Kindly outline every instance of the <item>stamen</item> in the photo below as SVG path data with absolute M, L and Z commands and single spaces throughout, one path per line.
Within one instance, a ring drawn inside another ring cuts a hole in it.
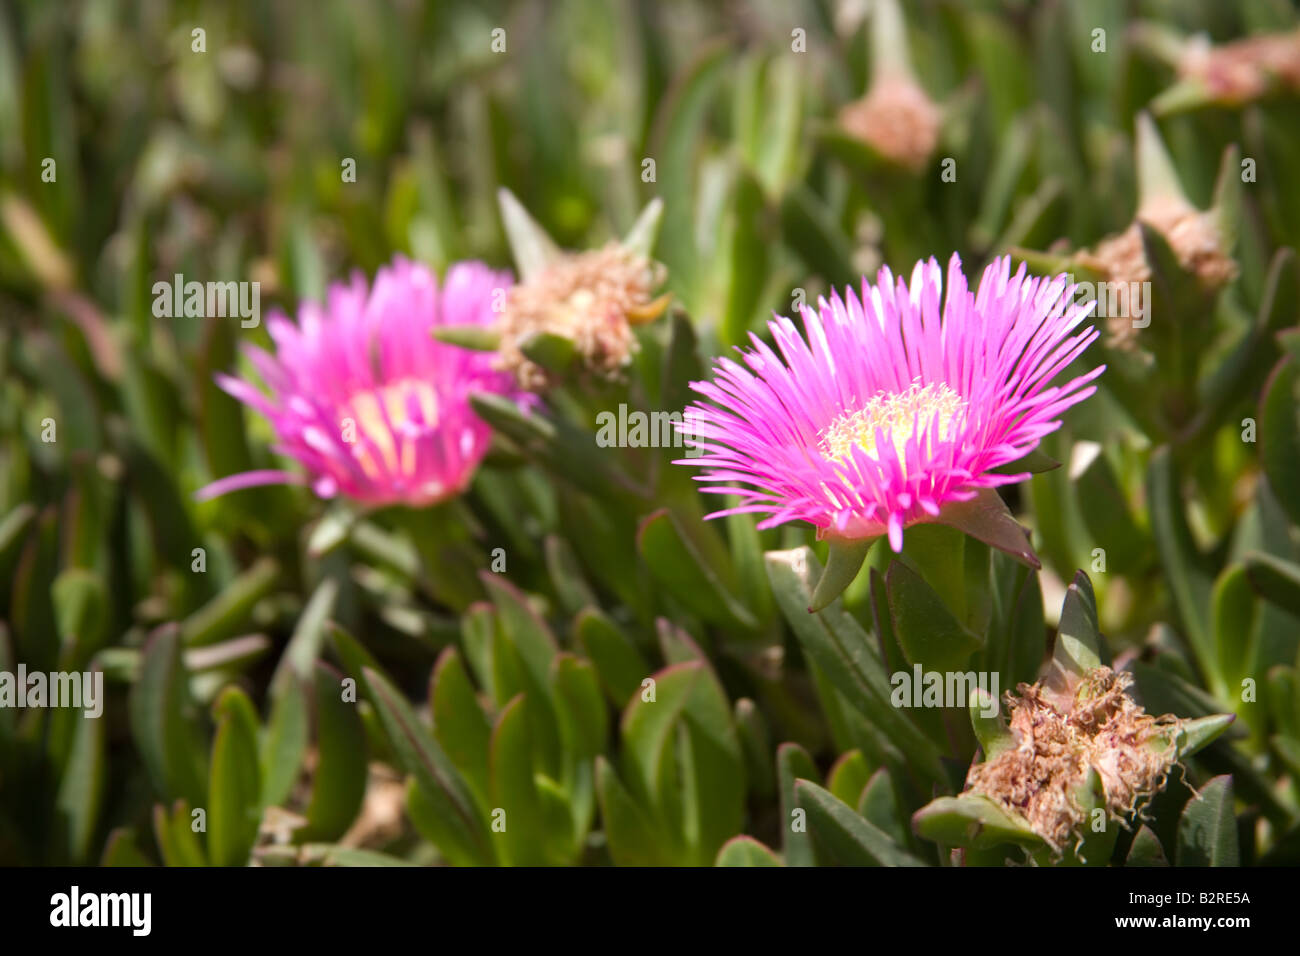
M 405 379 L 351 396 L 349 403 L 356 436 L 366 436 L 373 442 L 389 471 L 409 474 L 415 467 L 413 444 L 402 439 L 403 427 L 414 418 L 409 411 L 409 403 L 413 400 L 422 420 L 420 428 L 427 429 L 436 425 L 438 420 L 438 399 L 436 389 L 427 382 L 415 379 Z M 354 447 L 354 453 L 363 470 L 373 478 L 381 473 L 380 463 L 366 446 L 357 441 Z M 384 415 L 393 427 L 390 432 Z M 344 440 L 349 439 L 345 430 Z
M 906 447 L 918 425 L 923 433 L 922 448 L 928 448 L 931 441 L 947 441 L 955 432 L 954 422 L 966 406 L 965 400 L 945 383 L 933 383 L 923 386 L 914 382 L 905 392 L 880 392 L 859 409 L 841 416 L 820 433 L 819 448 L 824 457 L 835 462 L 847 464 L 851 458 L 851 449 L 856 446 L 872 459 L 879 461 L 880 457 L 876 442 L 876 433 L 879 429 L 890 439 L 901 463 L 906 460 Z M 924 435 L 937 417 L 937 434 Z

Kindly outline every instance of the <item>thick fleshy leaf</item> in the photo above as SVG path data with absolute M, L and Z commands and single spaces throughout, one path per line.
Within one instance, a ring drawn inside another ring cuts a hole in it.
M 886 735 L 890 743 L 908 754 L 911 768 L 936 783 L 946 783 L 937 746 L 903 713 L 891 703 L 893 689 L 889 673 L 874 643 L 853 617 L 834 605 L 817 614 L 807 614 L 813 588 L 812 583 L 821 572 L 811 548 L 767 553 L 768 574 L 781 609 L 805 651 L 848 702 Z
M 1300 524 L 1300 364 L 1295 357 L 1284 357 L 1273 369 L 1264 387 L 1259 410 L 1259 431 L 1260 459 L 1270 484 L 1293 523 Z
M 307 682 L 312 680 L 315 666 L 324 641 L 327 622 L 333 610 L 338 593 L 338 584 L 333 578 L 326 578 L 317 586 L 300 615 L 293 633 L 272 679 L 272 693 L 276 690 L 277 685 L 291 674 L 300 681 Z
M 954 618 L 944 601 L 918 574 L 901 561 L 894 560 L 886 573 L 886 586 L 891 619 L 896 636 L 909 664 L 918 665 L 929 671 L 947 672 L 964 670 L 972 655 L 981 645 L 979 638 Z
M 651 669 L 636 646 L 617 625 L 596 608 L 588 608 L 581 613 L 575 623 L 576 638 L 585 654 L 594 663 L 602 683 L 612 702 L 620 708 L 624 707 L 641 686 Z
M 1062 677 L 1081 677 L 1105 663 L 1109 657 L 1103 645 L 1099 629 L 1096 600 L 1090 580 L 1084 572 L 1078 571 L 1068 589 L 1062 609 L 1056 642 L 1053 653 L 1053 670 Z
M 431 331 L 432 337 L 441 342 L 474 351 L 487 352 L 494 352 L 499 348 L 501 337 L 499 330 L 491 326 L 481 325 L 448 325 L 436 325 Z
M 995 489 L 980 489 L 976 497 L 966 502 L 951 502 L 945 505 L 934 522 L 955 528 L 1009 555 L 1018 561 L 1036 570 L 1041 567 L 1041 563 L 1030 545 L 1026 531 L 1014 518 Z
M 203 646 L 237 634 L 247 623 L 249 614 L 256 603 L 271 592 L 279 577 L 279 565 L 271 557 L 263 557 L 241 574 L 209 602 L 182 622 L 181 633 L 184 644 L 189 647 Z
M 131 729 L 134 740 L 157 791 L 165 796 L 180 795 L 187 797 L 195 805 L 201 805 L 207 792 L 205 774 L 199 757 L 207 748 L 197 746 L 198 734 L 191 717 L 185 674 L 180 653 L 180 637 L 175 626 L 162 628 L 143 649 L 140 677 L 131 694 L 129 705 Z
M 600 499 L 639 499 L 645 497 L 645 491 L 616 467 L 607 453 L 594 442 L 591 432 L 577 427 L 566 419 L 547 417 L 540 413 L 521 410 L 516 403 L 502 396 L 488 393 L 473 393 L 470 397 L 471 406 L 477 415 L 510 440 L 527 456 L 580 489 Z
M 652 808 L 657 820 L 671 832 L 679 833 L 691 858 L 700 864 L 711 861 L 719 846 L 739 829 L 743 818 L 744 766 L 725 694 L 704 661 L 691 661 L 670 666 L 654 675 L 654 698 L 649 700 L 648 692 L 634 698 L 623 715 L 621 728 L 632 791 L 642 804 Z
M 633 226 L 622 241 L 622 245 L 627 249 L 641 255 L 649 257 L 653 250 L 663 218 L 664 205 L 661 199 L 655 198 L 644 207 Z
M 113 830 L 106 841 L 100 865 L 104 867 L 138 867 L 155 865 L 138 848 L 135 841 L 135 831 L 127 827 L 120 827 Z
M 1175 861 L 1177 866 L 1238 866 L 1240 858 L 1236 820 L 1233 803 L 1232 776 L 1224 775 L 1211 779 L 1185 807 L 1178 825 L 1178 839 Z
M 51 586 L 54 613 L 59 635 L 65 645 L 76 643 L 78 658 L 85 659 L 97 649 L 104 635 L 109 601 L 106 585 L 99 575 L 81 568 L 69 568 L 58 575 Z
M 775 783 L 770 732 L 762 711 L 754 701 L 748 698 L 740 698 L 735 703 L 733 710 L 733 719 L 739 738 L 745 762 L 746 775 L 755 798 L 767 800 L 775 793 Z
M 1253 552 L 1244 556 L 1246 575 L 1252 588 L 1264 599 L 1300 618 L 1300 564 L 1284 560 L 1265 553 Z
M 303 683 L 292 675 L 282 683 L 273 699 L 267 725 L 261 736 L 260 747 L 260 760 L 262 771 L 262 803 L 267 806 L 284 804 L 296 782 L 309 741 L 309 710 Z
M 561 257 L 561 251 L 547 233 L 529 214 L 509 189 L 500 188 L 497 195 L 503 225 L 521 281 L 525 282 L 539 274 L 549 265 Z
M 962 794 L 956 797 L 939 797 L 913 815 L 913 826 L 918 835 L 944 845 L 983 849 L 1006 843 L 1016 844 L 1032 849 L 1043 848 L 1045 844 L 1024 819 L 1009 813 L 988 797 L 977 794 Z
M 707 561 L 685 531 L 680 520 L 667 508 L 652 513 L 640 525 L 637 536 L 638 549 L 656 579 L 695 614 L 705 621 L 751 629 L 757 627 L 757 621 L 723 580 L 717 568 Z
M 209 778 L 208 815 L 208 854 L 213 866 L 241 866 L 246 864 L 256 838 L 261 815 L 261 784 L 257 745 L 258 723 L 255 708 L 245 693 L 235 687 L 228 687 L 216 705 L 217 729 L 213 744 Z
M 848 539 L 833 537 L 828 540 L 827 563 L 818 581 L 808 611 L 815 612 L 822 610 L 845 591 L 858 575 L 868 552 L 876 538 Z
M 1236 714 L 1217 714 L 1189 720 L 1182 724 L 1176 737 L 1177 759 L 1183 760 L 1193 755 L 1211 743 L 1226 731 L 1236 718 Z
M 70 751 L 56 798 L 56 807 L 62 825 L 67 848 L 72 860 L 82 864 L 91 862 L 92 843 L 101 812 L 107 769 L 106 720 L 77 712 L 74 717 L 75 725 Z
M 1105 454 L 1099 452 L 1076 474 L 1072 467 L 1070 476 L 1078 499 L 1080 512 L 1095 545 L 1105 550 L 1108 572 L 1129 573 L 1139 570 L 1150 560 L 1152 553 L 1150 537 L 1138 523 L 1129 504 L 1129 496 L 1120 485 Z
M 503 709 L 493 730 L 490 749 L 491 790 L 493 805 L 493 839 L 500 842 L 499 857 L 509 865 L 540 865 L 547 862 L 545 847 L 547 839 L 545 814 L 534 776 L 528 700 L 525 695 L 518 695 Z
M 563 375 L 574 365 L 578 355 L 577 346 L 573 340 L 562 335 L 544 331 L 532 331 L 521 337 L 518 342 L 518 348 L 525 357 L 543 369 L 558 375 Z
M 426 835 L 450 861 L 459 865 L 488 865 L 494 858 L 485 824 L 479 816 L 471 794 L 462 777 L 403 697 L 384 677 L 366 667 L 363 674 L 369 697 L 377 710 L 391 746 L 405 771 L 412 775 L 412 788 L 418 788 L 423 809 L 430 811 L 422 816 Z
M 595 807 L 594 778 L 594 759 L 605 751 L 608 745 L 609 726 L 607 707 L 594 666 L 589 662 L 566 652 L 556 656 L 552 671 L 552 684 L 564 756 L 559 785 L 563 792 L 565 805 L 570 812 L 574 844 L 571 855 L 579 854 L 591 823 Z
M 1212 638 L 1209 628 L 1212 581 L 1197 550 L 1185 517 L 1179 479 L 1169 448 L 1161 447 L 1152 454 L 1148 468 L 1147 483 L 1147 496 L 1153 532 L 1167 581 L 1173 596 L 1183 630 L 1200 660 L 1212 660 Z
M 1089 767 L 1084 780 L 1075 790 L 1073 798 L 1086 823 L 1079 831 L 1079 841 L 1077 845 L 1069 848 L 1064 857 L 1067 862 L 1088 866 L 1104 866 L 1110 861 L 1120 830 L 1120 823 L 1106 811 L 1106 797 L 1101 777 L 1095 767 Z M 1101 823 L 1100 829 L 1095 825 Z
M 795 786 L 796 795 L 807 811 L 809 826 L 819 850 L 824 850 L 831 859 L 843 865 L 858 866 L 921 866 L 926 865 L 898 844 L 888 835 L 866 820 L 823 788 L 807 780 L 798 780 Z
M 1247 573 L 1246 566 L 1234 564 L 1224 569 L 1216 581 L 1212 597 L 1213 633 L 1216 651 L 1214 671 L 1211 676 L 1217 697 L 1226 697 L 1228 686 L 1239 687 L 1256 653 L 1257 640 L 1254 636 L 1260 617 L 1260 604 Z
M 1142 825 L 1135 836 L 1131 845 L 1125 862 L 1125 866 L 1136 867 L 1167 867 L 1169 862 L 1157 836 L 1148 826 Z
M 1175 199 L 1187 202 L 1180 179 L 1157 127 L 1150 114 L 1143 112 L 1138 114 L 1136 122 L 1136 159 L 1138 174 L 1139 206 L 1164 199 Z
M 903 817 L 899 811 L 897 795 L 888 769 L 883 767 L 875 771 L 863 789 L 857 805 L 858 813 L 868 821 L 887 834 L 901 846 L 907 846 L 910 841 Z
M 672 861 L 667 852 L 667 842 L 649 816 L 637 803 L 620 781 L 617 774 L 602 755 L 596 762 L 596 783 L 605 835 L 613 861 L 620 866 L 666 866 Z
M 583 574 L 576 555 L 568 542 L 560 535 L 548 535 L 544 543 L 544 558 L 547 569 L 562 606 L 570 614 L 577 614 L 585 608 L 596 605 L 596 598 Z
M 486 809 L 489 795 L 489 770 L 488 755 L 492 730 L 488 719 L 477 699 L 456 647 L 447 647 L 438 658 L 430 683 L 430 697 L 435 737 L 461 773 Z
M 832 795 L 851 807 L 856 807 L 870 776 L 870 770 L 861 752 L 856 749 L 845 753 L 833 764 L 828 774 L 827 788 Z
M 181 799 L 174 802 L 170 814 L 164 805 L 155 805 L 153 816 L 154 836 L 165 865 L 175 867 L 201 867 L 209 865 L 197 828 L 198 820 L 188 801 Z
M 714 865 L 720 867 L 755 867 L 782 866 L 782 862 L 773 851 L 752 837 L 741 835 L 728 840 L 719 851 Z
M 786 866 L 816 866 L 815 850 L 807 824 L 807 811 L 802 805 L 795 789 L 796 780 L 816 779 L 818 773 L 815 763 L 804 748 L 795 743 L 784 743 L 777 750 L 778 783 L 780 791 L 780 819 L 783 838 L 783 853 Z
M 317 663 L 314 682 L 316 759 L 309 802 L 305 814 L 308 825 L 296 835 L 298 839 L 330 841 L 341 837 L 356 818 L 363 804 L 367 782 L 367 750 L 364 729 L 355 699 L 345 701 L 341 675 L 326 664 Z
M 535 741 L 542 759 L 541 768 L 556 774 L 560 765 L 560 746 L 550 682 L 551 669 L 559 647 L 549 628 L 528 602 L 524 594 L 498 574 L 485 571 L 479 577 L 497 609 L 499 625 L 498 636 L 511 650 L 519 666 L 517 671 L 519 688 L 527 691 Z M 494 663 L 505 665 L 507 653 L 499 642 L 494 649 Z M 498 686 L 498 694 L 506 688 Z
M 978 687 L 972 690 L 969 700 L 969 707 L 972 725 L 986 761 L 992 759 L 1002 752 L 1015 746 L 1016 741 L 1008 726 L 999 701 L 987 691 Z

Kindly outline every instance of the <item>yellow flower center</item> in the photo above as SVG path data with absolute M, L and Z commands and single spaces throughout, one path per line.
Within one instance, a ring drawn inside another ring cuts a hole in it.
M 391 472 L 410 473 L 415 469 L 415 449 L 413 443 L 400 440 L 401 429 L 414 418 L 407 409 L 412 398 L 422 417 L 424 428 L 436 424 L 438 417 L 438 402 L 436 390 L 429 383 L 415 379 L 404 379 L 373 389 L 360 392 L 351 397 L 342 419 L 343 440 L 353 445 L 355 458 L 369 477 L 376 478 L 381 472 L 381 465 Z M 362 443 L 362 437 L 370 439 L 374 446 L 373 450 Z
M 851 449 L 856 446 L 872 459 L 879 461 L 880 455 L 876 440 L 878 429 L 893 444 L 900 462 L 906 462 L 906 445 L 912 439 L 917 428 L 921 429 L 923 442 L 926 437 L 943 441 L 952 437 L 954 420 L 967 404 L 959 394 L 944 383 L 914 384 L 904 392 L 882 392 L 873 397 L 860 409 L 843 414 L 821 432 L 819 446 L 822 453 L 828 460 L 846 464 L 851 460 Z M 937 420 L 937 434 L 925 434 Z

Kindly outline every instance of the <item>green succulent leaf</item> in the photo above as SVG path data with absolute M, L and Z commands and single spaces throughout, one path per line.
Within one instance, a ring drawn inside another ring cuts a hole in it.
M 1148 468 L 1147 490 L 1153 533 L 1181 624 L 1199 659 L 1205 661 L 1212 659 L 1212 636 L 1209 631 L 1212 580 L 1195 545 L 1183 511 L 1183 502 L 1178 475 L 1169 448 L 1161 447 L 1152 453 Z
M 894 632 L 909 664 L 920 665 L 924 670 L 946 672 L 963 670 L 974 652 L 982 646 L 979 638 L 955 618 L 944 601 L 922 577 L 901 561 L 893 561 L 885 577 L 890 614 Z
M 820 850 L 824 850 L 829 858 L 842 865 L 859 866 L 925 866 L 924 862 L 909 853 L 888 835 L 866 820 L 823 788 L 807 780 L 798 780 L 795 786 L 796 796 L 807 810 L 809 827 Z
M 106 841 L 100 865 L 104 867 L 137 867 L 154 866 L 153 862 L 138 849 L 134 830 L 128 827 L 120 827 L 113 830 Z
M 171 867 L 201 867 L 210 865 L 198 834 L 198 818 L 188 802 L 182 799 L 174 802 L 170 815 L 164 805 L 155 805 L 153 815 L 154 834 L 164 865 Z
M 1166 867 L 1170 865 L 1157 836 L 1148 826 L 1142 825 L 1134 837 L 1125 862 L 1125 866 L 1136 867 Z
M 510 190 L 501 187 L 497 193 L 502 221 L 521 280 L 525 282 L 541 273 L 549 265 L 561 257 L 561 251 L 547 233 L 530 215 Z
M 89 862 L 94 848 L 93 841 L 102 810 L 107 771 L 106 721 L 78 711 L 74 717 L 75 727 L 70 751 L 56 797 L 56 809 L 62 823 L 68 851 L 73 860 L 83 864 Z
M 422 831 L 450 861 L 458 865 L 486 865 L 495 860 L 486 826 L 479 815 L 471 793 L 463 778 L 399 692 L 381 675 L 367 668 L 362 671 L 369 699 L 373 702 L 392 748 L 403 768 L 413 778 L 408 790 L 408 810 Z M 413 792 L 419 808 L 411 807 Z
M 272 702 L 267 725 L 260 735 L 260 757 L 263 806 L 282 805 L 288 797 L 296 781 L 309 741 L 309 711 L 303 684 L 295 676 L 284 680 Z
M 1062 676 L 1080 677 L 1101 666 L 1108 658 L 1100 635 L 1095 595 L 1088 576 L 1079 570 L 1068 589 L 1062 610 L 1052 661 L 1054 669 Z
M 259 724 L 254 706 L 245 693 L 237 688 L 229 687 L 223 693 L 216 706 L 217 727 L 212 750 L 208 804 L 208 856 L 214 866 L 241 866 L 246 864 L 256 838 L 261 816 L 261 785 L 257 743 Z
M 534 775 L 528 699 L 522 694 L 512 699 L 502 711 L 493 730 L 490 750 L 493 838 L 501 841 L 500 858 L 509 865 L 543 865 L 546 861 L 547 823 Z M 560 842 L 569 842 L 567 833 Z
M 638 549 L 654 577 L 695 614 L 705 621 L 751 629 L 757 627 L 757 621 L 721 577 L 717 569 L 706 560 L 697 546 L 688 536 L 681 521 L 667 508 L 652 513 L 640 525 L 637 536 Z
M 1270 484 L 1293 523 L 1300 524 L 1300 365 L 1295 357 L 1282 358 L 1272 371 L 1264 387 L 1259 410 L 1259 433 L 1260 459 Z
M 501 337 L 499 330 L 491 326 L 472 325 L 437 325 L 431 331 L 432 337 L 438 341 L 470 350 L 482 352 L 496 352 L 500 345 Z
M 991 760 L 1004 751 L 1015 746 L 1016 741 L 1008 726 L 999 701 L 985 689 L 976 687 L 972 690 L 969 701 L 969 707 L 972 726 L 983 751 L 985 760 Z
M 719 851 L 714 865 L 720 867 L 762 867 L 783 866 L 782 862 L 774 852 L 759 841 L 751 837 L 742 835 L 728 840 Z
M 874 772 L 863 789 L 857 805 L 858 812 L 862 817 L 888 835 L 902 847 L 910 844 L 909 834 L 905 825 L 905 818 L 900 814 L 897 796 L 890 771 L 883 767 Z
M 769 552 L 767 558 L 768 573 L 779 605 L 805 651 L 852 707 L 882 731 L 891 743 L 909 755 L 909 765 L 917 772 L 937 783 L 947 783 L 937 746 L 891 702 L 893 690 L 888 669 L 866 632 L 846 611 L 833 605 L 818 614 L 807 613 L 815 579 L 821 570 L 810 548 L 802 548 L 789 551 Z
M 640 688 L 644 679 L 650 675 L 650 668 L 639 650 L 617 625 L 596 608 L 589 608 L 580 613 L 575 623 L 576 638 L 583 651 L 595 666 L 602 683 L 612 702 L 622 708 Z
M 1265 553 L 1253 552 L 1243 556 L 1246 576 L 1251 586 L 1261 597 L 1300 618 L 1300 565 Z
M 491 725 L 481 706 L 456 648 L 448 646 L 438 658 L 431 679 L 430 699 L 433 716 L 434 735 L 450 759 L 460 771 L 485 808 L 489 796 L 489 771 L 488 756 L 492 731 Z
M 576 362 L 578 355 L 576 343 L 571 339 L 555 333 L 540 331 L 532 331 L 521 337 L 518 343 L 519 350 L 526 358 L 547 371 L 560 375 L 566 373 Z
M 808 609 L 810 613 L 822 610 L 843 593 L 856 578 L 875 538 L 847 539 L 833 537 L 828 540 L 828 556 L 826 565 L 817 583 Z
M 622 866 L 656 866 L 669 865 L 672 861 L 666 853 L 667 841 L 659 831 L 649 815 L 634 799 L 619 779 L 618 775 L 602 755 L 596 762 L 596 784 L 604 830 L 611 856 L 616 864 Z
M 811 834 L 806 825 L 796 825 L 796 815 L 807 816 L 795 788 L 796 780 L 817 779 L 818 773 L 815 763 L 804 748 L 795 743 L 784 743 L 778 748 L 777 755 L 778 781 L 780 790 L 780 815 L 783 837 L 783 852 L 786 866 L 815 866 L 817 861 Z
M 1177 866 L 1238 866 L 1240 858 L 1236 820 L 1233 805 L 1233 789 L 1231 776 L 1223 775 L 1209 781 L 1184 809 L 1178 823 L 1178 838 L 1175 862 Z
M 295 836 L 300 840 L 329 841 L 341 838 L 356 818 L 363 804 L 368 779 L 367 752 L 364 727 L 359 714 L 355 695 L 345 700 L 342 676 L 326 664 L 317 663 L 314 676 L 315 732 L 317 757 L 309 801 L 305 814 L 307 825 Z
M 182 796 L 200 804 L 207 792 L 206 775 L 198 756 L 207 748 L 197 748 L 198 731 L 191 716 L 191 707 L 180 650 L 180 636 L 176 627 L 162 628 L 143 649 L 140 677 L 131 693 L 129 707 L 132 734 L 157 792 L 167 796 Z
M 1028 535 L 1015 519 L 995 489 L 984 488 L 978 491 L 976 497 L 967 502 L 951 502 L 945 505 L 934 522 L 952 527 L 1007 554 L 1016 560 L 1036 570 L 1042 565 L 1029 543 Z
M 854 750 L 845 753 L 833 764 L 828 774 L 827 787 L 830 793 L 842 802 L 855 808 L 870 777 L 870 771 L 865 759 L 860 751 Z
M 1007 843 L 1019 845 L 1032 850 L 1042 849 L 1047 845 L 1024 819 L 1007 811 L 987 796 L 965 793 L 955 797 L 940 797 L 925 806 L 913 816 L 913 827 L 919 835 L 943 845 L 984 849 Z

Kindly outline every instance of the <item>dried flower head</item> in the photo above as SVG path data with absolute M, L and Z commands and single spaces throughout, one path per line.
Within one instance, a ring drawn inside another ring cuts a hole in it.
M 652 319 L 662 312 L 667 300 L 653 296 L 666 277 L 663 266 L 613 240 L 600 249 L 563 255 L 508 291 L 499 327 L 501 338 L 495 367 L 512 372 L 522 387 L 536 390 L 548 384 L 547 372 L 526 357 L 520 349 L 521 342 L 532 333 L 550 333 L 572 340 L 583 367 L 604 377 L 615 377 L 628 363 L 637 346 L 631 326 Z
M 1156 718 L 1146 713 L 1126 692 L 1132 676 L 1101 666 L 1056 688 L 1045 682 L 1018 685 L 1018 695 L 1006 694 L 1013 743 L 986 761 L 970 768 L 966 791 L 985 795 L 1027 820 L 1033 830 L 1058 852 L 1068 847 L 1086 821 L 1087 809 L 1079 802 L 1091 769 L 1097 772 L 1104 792 L 1104 806 L 1111 815 L 1124 818 L 1136 811 L 1139 802 L 1162 789 L 1177 758 L 1176 731 L 1185 721 L 1168 715 Z
M 1287 33 L 1256 35 L 1222 45 L 1211 45 L 1205 36 L 1197 37 L 1187 44 L 1177 65 L 1181 79 L 1200 82 L 1212 100 L 1227 105 L 1238 105 L 1256 100 L 1281 88 L 1296 92 L 1300 91 L 1300 30 Z
M 1138 303 L 1129 303 L 1130 287 L 1151 280 L 1152 272 L 1144 250 L 1139 222 L 1144 223 L 1164 237 L 1183 268 L 1196 277 L 1201 288 L 1209 294 L 1216 291 L 1237 277 L 1238 265 L 1224 250 L 1225 245 L 1212 213 L 1199 210 L 1177 195 L 1163 194 L 1146 201 L 1139 210 L 1134 222 L 1121 233 L 1102 239 L 1094 248 L 1079 253 L 1078 262 L 1102 276 L 1104 281 L 1114 283 L 1119 308 L 1107 318 L 1107 342 L 1111 347 L 1130 348 L 1134 345 L 1135 329 L 1131 318 L 1137 314 Z
M 940 125 L 940 111 L 919 84 L 903 73 L 892 73 L 879 78 L 863 98 L 844 107 L 839 114 L 839 123 L 846 132 L 868 144 L 878 153 L 890 161 L 913 171 L 923 168 L 935 150 L 938 141 Z

